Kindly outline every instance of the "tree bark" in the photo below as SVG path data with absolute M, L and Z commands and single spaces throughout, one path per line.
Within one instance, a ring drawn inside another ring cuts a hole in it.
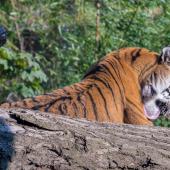
M 48 170 L 95 170 L 115 169 L 132 170 L 151 170 L 149 169 L 159 170 L 170 169 L 170 129 L 166 128 L 143 126 L 137 126 L 122 124 L 101 123 L 91 122 L 81 119 L 74 119 L 63 116 L 56 116 L 52 114 L 35 111 L 32 111 L 20 109 L 4 110 L 0 109 L 0 169 L 5 170 L 5 169 L 16 170 L 41 170 L 39 169 Z

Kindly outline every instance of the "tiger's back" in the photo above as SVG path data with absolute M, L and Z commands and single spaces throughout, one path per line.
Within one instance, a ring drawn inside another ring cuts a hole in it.
M 62 89 L 58 89 L 53 91 L 53 92 L 27 99 L 16 102 L 10 103 L 3 103 L 0 107 L 6 108 L 19 107 L 38 110 L 59 114 L 66 115 L 73 117 L 86 118 L 89 120 L 96 120 L 102 122 L 110 122 L 140 124 L 151 124 L 151 122 L 146 118 L 144 114 L 143 105 L 141 99 L 141 93 L 140 84 L 148 74 L 149 74 L 156 68 L 158 64 L 157 60 L 159 55 L 144 48 L 133 48 L 123 48 L 118 51 L 112 52 L 103 58 L 87 72 L 83 80 L 70 86 L 67 86 Z

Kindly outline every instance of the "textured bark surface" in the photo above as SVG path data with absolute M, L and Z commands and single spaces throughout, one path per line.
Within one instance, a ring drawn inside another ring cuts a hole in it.
M 170 129 L 154 127 L 125 125 L 109 124 L 90 122 L 83 120 L 78 120 L 60 116 L 55 116 L 51 114 L 39 112 L 13 109 L 14 110 L 0 110 L 0 169 L 21 170 L 41 170 L 39 169 L 48 170 L 50 169 L 55 170 L 68 170 L 72 169 L 77 170 L 94 170 L 117 169 L 115 170 L 123 169 L 138 170 L 142 169 L 146 170 L 150 169 L 159 170 L 170 169 Z

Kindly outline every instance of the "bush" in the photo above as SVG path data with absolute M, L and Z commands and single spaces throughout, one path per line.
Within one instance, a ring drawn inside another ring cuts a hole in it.
M 94 1 L 86 0 L 43 0 L 39 1 L 27 0 L 2 0 L 0 8 L 0 23 L 8 29 L 9 38 L 7 47 L 13 50 L 8 50 L 5 48 L 1 49 L 2 53 L 6 53 L 11 57 L 3 59 L 3 54 L 1 54 L 0 64 L 4 67 L 1 67 L 1 89 L 4 98 L 11 90 L 24 97 L 26 97 L 38 94 L 44 90 L 45 91 L 71 84 L 80 80 L 82 76 L 89 66 L 107 53 L 115 49 L 128 46 L 137 46 L 144 47 L 159 52 L 161 48 L 169 44 L 170 40 L 170 29 L 169 25 L 170 11 L 169 0 L 157 0 L 153 1 L 143 0 L 116 0 L 112 1 L 108 0 L 101 1 L 101 0 Z M 100 18 L 100 22 L 96 25 L 96 17 L 98 11 Z M 96 32 L 97 28 L 99 32 L 99 41 L 96 40 Z M 97 3 L 100 4 L 97 9 Z M 33 71 L 29 70 L 34 67 Z
M 0 48 L 0 90 L 1 96 L 0 100 L 3 101 L 6 96 L 11 92 L 13 92 L 25 98 L 37 95 L 43 92 L 42 83 L 47 82 L 47 77 L 46 75 L 41 68 L 39 64 L 40 61 L 41 63 L 41 57 L 37 55 L 37 56 L 34 57 L 28 53 L 24 52 L 15 52 L 6 48 Z

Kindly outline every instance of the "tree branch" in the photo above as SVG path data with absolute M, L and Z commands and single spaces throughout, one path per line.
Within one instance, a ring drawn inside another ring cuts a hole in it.
M 81 119 L 73 119 L 62 116 L 56 116 L 52 114 L 25 110 L 22 109 L 18 110 L 14 109 L 9 111 L 0 109 L 0 116 L 0 169 L 8 169 L 12 170 L 21 169 L 68 169 L 84 170 L 91 169 L 89 170 L 122 169 L 169 169 L 170 165 L 170 129 L 157 127 L 139 126 L 132 126 L 134 125 L 103 123 L 91 122 Z

